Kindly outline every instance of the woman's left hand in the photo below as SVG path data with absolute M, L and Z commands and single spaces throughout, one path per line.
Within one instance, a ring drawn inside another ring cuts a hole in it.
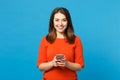
M 58 67 L 59 66 L 65 66 L 66 64 L 66 57 L 64 56 L 65 57 L 59 60 L 57 60 Z

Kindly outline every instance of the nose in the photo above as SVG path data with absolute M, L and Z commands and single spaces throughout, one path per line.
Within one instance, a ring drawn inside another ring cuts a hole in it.
M 63 23 L 64 22 L 60 21 L 59 24 L 62 25 Z

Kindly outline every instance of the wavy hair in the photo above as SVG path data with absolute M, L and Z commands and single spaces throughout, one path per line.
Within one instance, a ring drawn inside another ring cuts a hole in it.
M 51 14 L 49 22 L 49 33 L 47 34 L 46 39 L 49 43 L 53 43 L 55 40 L 57 36 L 56 31 L 55 27 L 54 29 L 54 24 L 53 19 L 54 21 L 54 15 L 57 13 L 61 13 L 66 16 L 66 18 L 68 22 L 67 28 L 66 29 L 64 33 L 65 37 L 67 38 L 67 42 L 71 44 L 74 43 L 75 39 L 74 30 L 72 23 L 71 18 L 69 11 L 65 8 L 61 7 L 57 7 L 59 8 L 55 8 Z

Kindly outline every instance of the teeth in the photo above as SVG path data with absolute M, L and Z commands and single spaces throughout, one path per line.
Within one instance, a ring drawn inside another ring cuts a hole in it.
M 64 28 L 62 27 L 57 27 L 60 28 Z
M 63 26 L 58 26 L 58 28 L 63 28 Z
M 58 27 L 59 29 L 63 29 L 63 27 Z

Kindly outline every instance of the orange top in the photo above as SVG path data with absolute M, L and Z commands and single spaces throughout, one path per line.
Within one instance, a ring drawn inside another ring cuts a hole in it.
M 55 38 L 57 39 L 53 42 L 55 43 L 49 44 L 51 43 L 47 42 L 46 37 L 43 38 L 41 42 L 39 50 L 38 59 L 37 65 L 38 67 L 41 63 L 46 62 L 52 61 L 55 55 L 58 54 L 64 54 L 66 58 L 66 60 L 72 62 L 80 64 L 83 68 L 84 66 L 83 53 L 82 49 L 82 45 L 79 37 L 77 35 L 75 38 L 75 42 L 73 44 L 69 44 L 66 40 L 66 38 L 63 39 L 59 38 Z M 73 71 L 65 67 L 54 67 L 48 71 L 44 72 L 43 78 L 45 79 L 43 80 L 77 80 L 77 78 L 76 71 Z

